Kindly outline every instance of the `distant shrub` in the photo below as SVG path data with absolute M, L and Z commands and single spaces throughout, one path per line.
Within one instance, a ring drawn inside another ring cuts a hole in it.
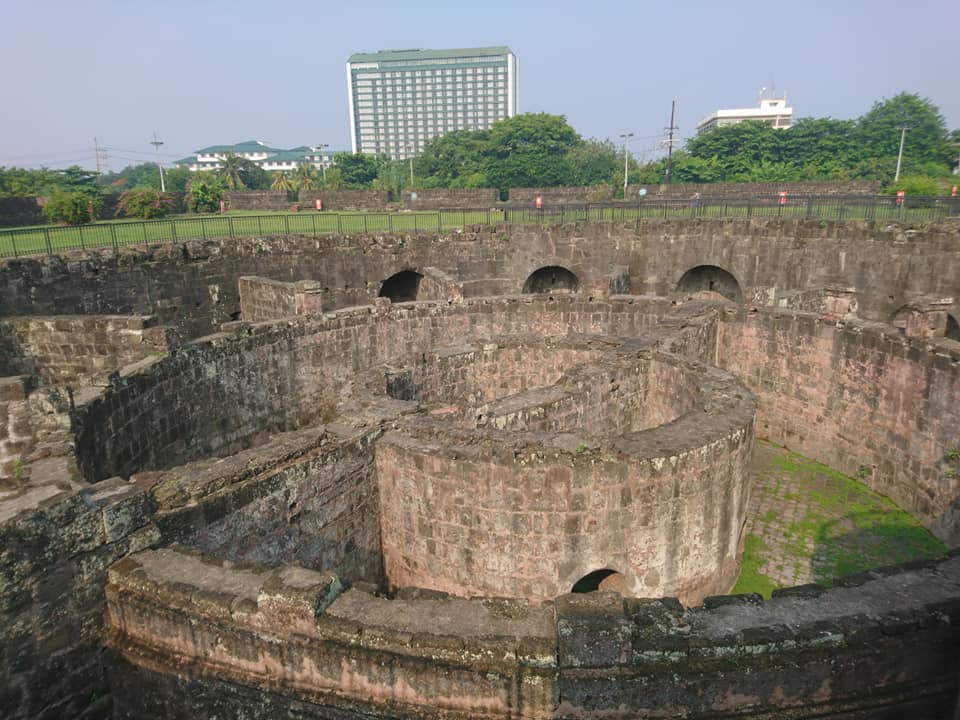
M 170 195 L 150 188 L 130 189 L 122 193 L 117 204 L 116 217 L 133 217 L 145 219 L 156 219 L 165 217 L 171 213 L 174 201 Z
M 220 207 L 220 201 L 223 195 L 224 186 L 221 180 L 209 173 L 204 173 L 190 180 L 186 201 L 188 209 L 192 212 L 217 212 Z
M 907 198 L 914 197 L 933 197 L 939 195 L 939 184 L 934 178 L 918 175 L 905 175 L 898 181 L 892 184 L 888 187 L 887 192 L 894 195 L 901 190 L 905 191 Z
M 81 191 L 64 191 L 59 188 L 55 188 L 50 196 L 44 200 L 43 213 L 50 223 L 54 223 L 74 225 L 93 222 L 103 202 L 100 196 Z

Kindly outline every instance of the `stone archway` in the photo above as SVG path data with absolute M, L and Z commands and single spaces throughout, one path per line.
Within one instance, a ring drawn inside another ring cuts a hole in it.
M 946 322 L 945 337 L 954 340 L 960 341 L 960 324 L 954 315 L 948 313 Z
M 540 268 L 529 275 L 523 286 L 522 294 L 538 294 L 549 293 L 559 290 L 577 291 L 579 287 L 579 280 L 573 272 L 561 266 L 546 266 Z
M 576 582 L 571 589 L 571 593 L 588 593 L 598 591 L 614 592 L 624 594 L 626 589 L 625 577 L 620 573 L 614 570 L 606 568 L 593 571 L 585 575 Z
M 739 304 L 744 300 L 740 284 L 732 274 L 720 267 L 711 265 L 699 265 L 687 271 L 681 278 L 677 286 L 677 291 L 687 294 L 712 293 Z
M 423 278 L 422 274 L 412 270 L 403 270 L 391 276 L 384 281 L 379 292 L 378 297 L 386 297 L 395 303 L 416 301 L 420 283 Z

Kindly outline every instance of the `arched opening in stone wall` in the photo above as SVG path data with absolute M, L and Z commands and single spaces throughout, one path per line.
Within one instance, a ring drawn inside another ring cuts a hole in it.
M 573 586 L 571 590 L 572 593 L 588 593 L 598 591 L 616 592 L 622 594 L 625 592 L 625 579 L 623 575 L 608 568 L 593 571 L 579 579 Z
M 534 294 L 549 293 L 559 290 L 575 291 L 579 289 L 579 280 L 573 272 L 561 266 L 545 266 L 535 271 L 526 279 L 522 290 L 522 294 Z
M 954 316 L 947 313 L 947 317 L 945 333 L 945 337 L 955 340 L 960 341 L 960 324 Z
M 416 301 L 420 283 L 423 278 L 421 274 L 412 270 L 404 270 L 393 275 L 383 282 L 378 297 L 388 297 L 393 303 Z
M 907 304 L 901 307 L 891 315 L 889 320 L 890 324 L 897 328 L 901 335 L 905 335 L 908 318 L 912 310 Z
M 681 278 L 677 286 L 677 291 L 693 295 L 703 293 L 706 298 L 710 294 L 715 294 L 737 303 L 743 302 L 743 294 L 739 283 L 731 273 L 717 266 L 709 265 L 701 265 L 688 270 Z

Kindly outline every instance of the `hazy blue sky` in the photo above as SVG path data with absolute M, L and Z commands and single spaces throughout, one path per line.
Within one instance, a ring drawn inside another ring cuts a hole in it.
M 960 128 L 960 0 L 868 0 L 628 2 L 451 1 L 265 2 L 205 0 L 55 0 L 31 2 L 6 1 L 0 8 L 0 165 L 60 167 L 74 162 L 92 168 L 94 136 L 107 149 L 110 170 L 150 157 L 153 131 L 165 142 L 163 159 L 170 161 L 207 145 L 261 139 L 280 147 L 326 143 L 337 149 L 350 149 L 345 64 L 350 54 L 389 48 L 438 48 L 509 45 L 520 60 L 520 111 L 562 114 L 583 137 L 616 139 L 621 132 L 636 133 L 630 150 L 643 160 L 655 153 L 675 98 L 680 138 L 691 136 L 698 121 L 718 108 L 755 105 L 762 85 L 784 92 L 797 117 L 855 118 L 868 110 L 874 101 L 908 90 L 939 105 L 950 129 Z

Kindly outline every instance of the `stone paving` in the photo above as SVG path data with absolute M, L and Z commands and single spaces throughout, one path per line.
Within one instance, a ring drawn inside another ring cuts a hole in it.
M 941 553 L 945 548 L 909 515 L 885 497 L 874 492 L 858 481 L 802 456 L 766 442 L 757 441 L 753 464 L 754 482 L 751 494 L 743 574 L 735 590 L 768 593 L 773 587 L 786 587 L 813 582 L 828 584 L 836 577 L 876 567 Z

